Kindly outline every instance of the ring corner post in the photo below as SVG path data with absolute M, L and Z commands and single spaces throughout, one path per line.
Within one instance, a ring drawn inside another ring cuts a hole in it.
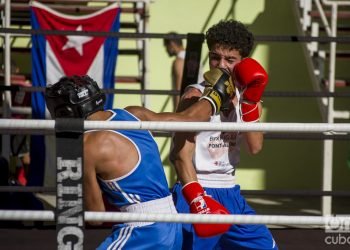
M 57 178 L 56 215 L 56 227 L 57 249 L 71 249 L 78 250 L 83 249 L 84 243 L 84 217 L 83 194 L 83 143 L 84 121 L 83 119 L 72 119 L 74 118 L 64 119 L 55 119 L 56 150 Z

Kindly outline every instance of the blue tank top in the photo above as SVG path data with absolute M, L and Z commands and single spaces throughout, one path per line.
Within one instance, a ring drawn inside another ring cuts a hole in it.
M 139 157 L 139 161 L 133 169 L 127 175 L 111 180 L 103 180 L 99 177 L 98 179 L 100 186 L 110 203 L 111 203 L 120 208 L 120 207 L 162 198 L 170 195 L 169 189 L 161 159 L 159 154 L 158 147 L 153 137 L 149 131 L 143 130 L 115 130 L 114 132 L 123 136 L 132 142 L 137 150 Z M 113 113 L 112 117 L 108 120 L 113 121 L 140 121 L 136 117 L 127 111 L 122 109 L 116 109 L 112 110 L 107 110 Z

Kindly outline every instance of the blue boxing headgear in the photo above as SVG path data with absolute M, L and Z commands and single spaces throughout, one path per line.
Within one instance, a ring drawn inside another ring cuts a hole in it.
M 46 104 L 52 118 L 66 118 L 70 117 L 75 118 L 85 118 L 91 114 L 104 109 L 104 105 L 106 98 L 105 94 L 101 90 L 96 82 L 88 76 L 73 76 L 71 77 L 63 77 L 56 83 L 46 88 L 45 95 Z

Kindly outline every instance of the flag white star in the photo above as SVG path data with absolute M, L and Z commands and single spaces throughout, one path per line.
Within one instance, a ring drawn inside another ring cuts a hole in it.
M 81 57 L 83 54 L 83 44 L 84 44 L 92 40 L 94 38 L 90 36 L 80 36 L 68 35 L 67 38 L 68 39 L 66 43 L 62 48 L 62 50 L 65 50 L 71 48 L 75 48 L 76 50 L 79 54 Z M 82 31 L 82 27 L 80 24 L 75 31 Z

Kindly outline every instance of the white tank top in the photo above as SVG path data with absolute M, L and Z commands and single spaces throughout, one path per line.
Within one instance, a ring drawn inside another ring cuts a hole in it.
M 180 51 L 176 56 L 178 57 L 176 58 L 185 59 L 185 56 L 186 52 L 187 51 L 184 50 Z
M 240 157 L 240 142 L 242 138 L 242 134 L 239 132 L 204 131 L 203 131 L 196 134 L 195 152 L 193 158 L 193 163 L 196 169 L 198 180 L 204 187 L 218 188 L 233 187 L 235 184 L 235 167 L 239 163 Z M 241 122 L 239 114 L 239 108 L 237 104 L 233 110 L 226 117 L 221 111 L 220 114 L 211 116 L 210 122 Z M 204 88 L 204 83 L 191 85 L 187 87 L 193 87 L 203 92 Z M 239 93 L 236 94 L 239 101 Z

